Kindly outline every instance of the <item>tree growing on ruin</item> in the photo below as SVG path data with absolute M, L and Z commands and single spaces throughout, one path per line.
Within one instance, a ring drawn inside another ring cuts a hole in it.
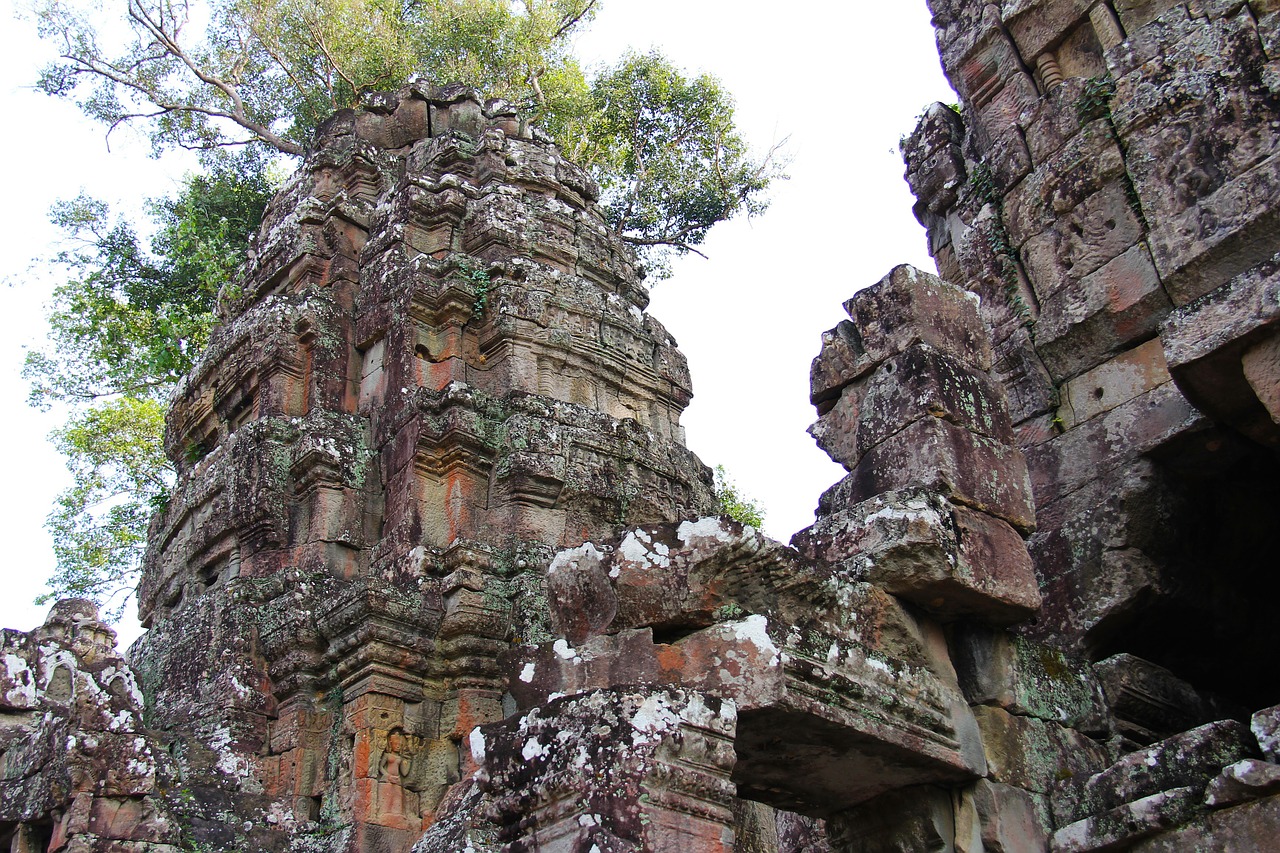
M 273 187 L 268 170 L 252 156 L 224 157 L 205 174 L 189 176 L 176 197 L 155 201 L 151 209 L 156 231 L 144 242 L 130 223 L 112 216 L 105 204 L 83 197 L 57 205 L 51 215 L 67 236 L 67 245 L 55 259 L 68 276 L 55 290 L 49 312 L 49 348 L 29 355 L 23 372 L 31 383 L 30 403 L 40 407 L 60 402 L 71 410 L 67 423 L 51 436 L 74 476 L 74 484 L 59 495 L 46 523 L 54 542 L 56 566 L 45 600 L 62 595 L 89 597 L 102 604 L 133 585 L 151 513 L 165 504 L 174 472 L 161 447 L 165 404 L 174 385 L 192 366 L 209 339 L 218 289 L 245 262 L 248 234 L 256 230 Z M 128 599 L 116 597 L 111 616 L 117 616 Z
M 68 274 L 51 304 L 50 347 L 27 360 L 34 404 L 70 403 L 72 415 L 54 437 L 78 483 L 61 495 L 48 521 L 59 560 L 50 593 L 103 599 L 133 584 L 151 509 L 163 503 L 172 475 L 161 448 L 163 401 L 207 343 L 218 288 L 236 276 L 278 174 L 304 153 L 317 124 L 336 109 L 357 106 L 372 92 L 395 89 L 415 75 L 434 82 L 464 81 L 513 104 L 542 127 L 601 183 L 606 219 L 659 276 L 667 272 L 671 255 L 694 251 L 717 221 L 762 211 L 769 182 L 781 174 L 772 151 L 754 158 L 733 121 L 733 100 L 713 76 L 688 78 L 658 54 L 628 54 L 616 65 L 588 76 L 572 53 L 571 38 L 592 21 L 600 0 L 415 0 L 216 0 L 203 7 L 180 0 L 126 0 L 124 21 L 106 22 L 70 0 L 49 0 L 35 11 L 41 36 L 59 46 L 60 59 L 42 71 L 37 85 L 51 96 L 67 98 L 105 126 L 107 137 L 127 125 L 147 132 L 156 154 L 175 147 L 200 151 L 203 172 L 188 177 L 176 197 L 152 202 L 150 225 L 119 220 L 101 203 L 85 196 L 53 210 L 71 245 L 55 259 Z
M 764 511 L 758 502 L 744 494 L 730 477 L 723 465 L 716 465 L 713 470 L 714 478 L 714 491 L 720 514 L 753 527 L 762 528 L 764 520 Z

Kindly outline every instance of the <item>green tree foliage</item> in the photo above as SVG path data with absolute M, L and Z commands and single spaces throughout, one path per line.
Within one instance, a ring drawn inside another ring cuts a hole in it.
M 67 459 L 75 484 L 60 494 L 46 524 L 51 532 L 57 564 L 49 583 L 51 592 L 37 599 L 38 605 L 65 594 L 89 598 L 103 604 L 112 603 L 107 615 L 118 618 L 137 579 L 138 562 L 151 514 L 166 501 L 172 473 L 159 441 L 163 431 L 163 405 L 153 398 L 120 397 L 97 402 L 81 410 L 52 437 Z
M 106 204 L 84 196 L 56 205 L 51 216 L 67 236 L 70 245 L 54 259 L 68 274 L 68 280 L 55 289 L 50 313 L 49 350 L 29 355 L 24 373 L 32 384 L 32 404 L 88 402 L 115 395 L 160 398 L 192 365 L 208 341 L 217 291 L 245 260 L 249 235 L 256 231 L 274 185 L 258 159 L 244 156 L 223 159 L 206 174 L 189 176 L 177 197 L 155 201 L 150 208 L 157 229 L 147 251 L 130 223 L 112 216 Z
M 721 464 L 714 467 L 714 493 L 718 501 L 720 514 L 755 528 L 762 528 L 764 519 L 764 510 L 757 501 L 743 495 L 729 477 L 725 469 Z
M 734 122 L 734 101 L 716 78 L 705 74 L 688 79 L 660 54 L 627 54 L 619 64 L 599 75 L 591 84 L 589 112 L 568 122 L 558 139 L 571 158 L 588 165 L 601 185 L 606 217 L 612 227 L 639 248 L 667 248 L 680 253 L 696 250 L 712 226 L 739 213 L 758 214 L 766 207 L 764 192 L 779 172 L 773 151 L 760 160 L 753 159 Z M 663 262 L 669 253 L 649 251 L 649 260 Z
M 604 216 L 621 238 L 635 245 L 652 271 L 664 275 L 671 255 L 695 250 L 714 224 L 742 212 L 759 213 L 769 181 L 779 176 L 772 152 L 754 160 L 734 123 L 734 100 L 708 74 L 688 79 L 658 54 L 629 54 L 590 81 L 571 51 L 571 38 L 593 19 L 599 0 L 213 0 L 203 6 L 183 0 L 126 0 L 124 22 L 108 22 L 76 0 L 45 0 L 35 11 L 41 35 L 59 46 L 60 59 L 41 72 L 38 86 L 49 94 L 70 99 L 112 131 L 125 124 L 145 127 L 156 153 L 175 147 L 201 151 L 206 173 L 190 177 L 176 197 L 152 202 L 153 236 L 145 241 L 134 224 L 113 217 L 105 205 L 86 196 L 58 205 L 52 214 L 72 244 L 55 259 L 69 274 L 53 295 L 49 349 L 30 356 L 26 368 L 35 405 L 72 404 L 72 420 L 54 436 L 78 482 L 60 497 L 50 520 L 59 561 L 52 591 L 103 599 L 111 589 L 133 583 L 150 508 L 163 499 L 170 472 L 161 452 L 160 404 L 208 343 L 218 289 L 234 280 L 272 189 L 272 162 L 303 156 L 317 124 L 336 109 L 355 106 L 370 92 L 395 89 L 415 75 L 437 82 L 463 81 L 511 102 L 550 133 L 568 155 L 591 170 L 602 187 Z M 750 501 L 734 504 L 756 520 L 759 513 Z
M 210 151 L 234 145 L 253 145 L 291 156 L 302 156 L 317 123 L 338 108 L 354 106 L 369 92 L 396 88 L 415 74 L 440 82 L 461 80 L 513 103 L 550 133 L 572 159 L 591 169 L 603 188 L 606 218 L 622 238 L 637 246 L 654 272 L 666 273 L 670 254 L 695 251 L 713 225 L 740 213 L 756 214 L 765 208 L 765 189 L 780 173 L 773 150 L 755 160 L 734 123 L 734 102 L 717 79 L 705 74 L 689 79 L 657 53 L 630 54 L 589 81 L 570 49 L 570 38 L 592 19 L 599 0 L 416 0 L 213 0 L 205 32 L 192 35 L 192 6 L 181 0 L 128 0 L 124 49 L 108 53 L 97 25 L 69 0 L 47 0 L 37 13 L 42 35 L 58 44 L 61 58 L 43 71 L 38 85 L 49 94 L 71 98 L 110 129 L 144 120 L 156 150 L 174 146 Z
M 208 340 L 217 290 L 244 261 L 248 235 L 256 230 L 272 186 L 259 162 L 243 157 L 223 160 L 206 174 L 189 177 L 177 196 L 152 205 L 156 228 L 147 250 L 130 224 L 112 217 L 106 205 L 85 197 L 57 205 L 52 215 L 72 243 L 56 258 L 69 276 L 55 291 L 50 313 L 49 349 L 29 355 L 24 371 L 32 386 L 31 401 L 34 405 L 70 404 L 71 419 L 52 436 L 73 475 L 74 484 L 60 494 L 46 523 L 53 537 L 57 567 L 50 581 L 51 594 L 89 597 L 103 604 L 134 585 L 150 514 L 165 501 L 173 472 L 162 450 L 164 402 L 175 381 L 189 370 Z M 117 599 L 113 611 L 117 616 L 126 599 Z
M 70 0 L 47 0 L 35 10 L 41 35 L 57 44 L 61 59 L 42 71 L 38 86 L 50 94 L 75 98 L 86 113 L 112 127 L 145 118 L 157 149 L 176 146 L 206 150 L 237 143 L 257 142 L 289 155 L 302 156 L 316 124 L 336 109 L 355 106 L 369 92 L 395 88 L 417 72 L 441 82 L 463 80 L 533 110 L 563 107 L 585 87 L 568 39 L 593 16 L 598 0 L 418 0 L 213 0 L 206 6 L 183 0 L 126 0 L 125 31 L 106 36 L 99 18 Z

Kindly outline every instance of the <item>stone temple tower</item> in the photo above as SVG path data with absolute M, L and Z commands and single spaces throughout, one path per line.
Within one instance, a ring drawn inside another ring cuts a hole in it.
M 500 103 L 484 103 L 469 89 L 409 87 L 358 112 L 340 112 L 324 126 L 306 163 L 269 207 L 247 276 L 221 293 L 222 323 L 200 367 L 184 382 L 169 416 L 165 448 L 181 469 L 172 502 L 155 524 L 139 598 L 147 633 L 132 656 L 142 680 L 154 694 L 153 726 L 180 739 L 179 763 L 210 762 L 226 771 L 213 779 L 234 797 L 288 804 L 278 821 L 347 823 L 356 849 L 406 849 L 431 819 L 442 793 L 466 771 L 466 733 L 505 716 L 497 656 L 507 645 L 549 637 L 543 576 L 554 550 L 611 533 L 620 523 L 665 521 L 704 513 L 711 505 L 709 471 L 684 446 L 678 418 L 692 396 L 686 363 L 662 325 L 649 316 L 632 253 L 601 220 L 593 181 Z M 228 828 L 229 847 L 246 819 L 266 832 L 283 825 L 248 816 Z M 201 803 L 219 798 L 193 788 Z

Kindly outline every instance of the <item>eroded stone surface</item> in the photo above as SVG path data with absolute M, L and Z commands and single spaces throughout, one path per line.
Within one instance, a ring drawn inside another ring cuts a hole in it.
M 174 771 L 163 744 L 150 733 L 144 719 L 145 700 L 135 674 L 115 648 L 115 631 L 99 620 L 97 608 L 88 601 L 69 599 L 55 604 L 43 626 L 30 633 L 5 630 L 0 648 L 0 764 L 5 769 L 0 784 L 0 824 L 14 834 L 14 849 L 36 849 L 34 835 L 45 833 L 39 849 L 125 849 L 130 845 L 147 845 L 158 853 L 180 850 L 181 832 L 168 801 Z M 30 828 L 14 833 L 12 827 L 30 822 Z
M 732 808 L 734 789 L 728 777 L 734 762 L 732 745 L 737 719 L 734 703 L 710 698 L 695 692 L 634 689 L 630 691 L 593 691 L 557 699 L 524 715 L 473 730 L 469 737 L 470 751 L 479 768 L 470 783 L 474 791 L 452 801 L 439 820 L 413 847 L 415 853 L 502 850 L 686 850 L 708 853 L 733 851 Z

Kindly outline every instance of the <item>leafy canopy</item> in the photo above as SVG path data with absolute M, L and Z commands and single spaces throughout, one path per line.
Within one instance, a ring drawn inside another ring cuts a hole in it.
M 274 186 L 267 169 L 253 156 L 222 158 L 207 174 L 189 176 L 176 197 L 153 202 L 150 209 L 157 228 L 148 252 L 130 223 L 112 217 L 106 204 L 84 196 L 54 206 L 51 216 L 67 236 L 69 245 L 53 259 L 67 272 L 69 279 L 55 289 L 49 317 L 51 348 L 29 356 L 24 373 L 32 383 L 31 402 L 42 407 L 50 402 L 88 402 L 115 395 L 160 399 L 192 365 L 207 343 L 217 292 L 247 258 L 248 235 L 256 230 Z
M 60 59 L 42 72 L 38 85 L 49 94 L 76 98 L 84 112 L 111 127 L 146 118 L 156 149 L 178 146 L 203 150 L 256 141 L 288 155 L 302 156 L 316 124 L 338 108 L 355 106 L 369 92 L 396 88 L 416 72 L 442 82 L 464 80 L 497 97 L 506 97 L 530 109 L 563 106 L 567 89 L 582 88 L 582 76 L 568 48 L 569 38 L 593 17 L 598 0 L 415 0 L 213 0 L 205 6 L 182 0 L 126 0 L 125 33 L 106 38 L 100 22 L 71 0 L 47 0 L 35 10 L 41 35 L 59 45 Z M 107 49 L 108 44 L 124 43 L 122 50 Z
M 110 22 L 80 0 L 44 0 L 35 12 L 41 36 L 57 45 L 61 57 L 42 72 L 37 85 L 50 95 L 71 99 L 111 132 L 124 125 L 144 127 L 157 154 L 174 147 L 201 151 L 205 172 L 189 177 L 174 198 L 152 201 L 150 229 L 113 217 L 105 204 L 84 196 L 56 206 L 51 216 L 66 232 L 70 246 L 54 259 L 68 277 L 53 293 L 48 350 L 30 355 L 26 367 L 35 405 L 71 404 L 74 414 L 54 436 L 78 482 L 60 496 L 49 521 L 59 562 L 51 593 L 102 599 L 135 580 L 150 511 L 165 501 L 172 472 L 161 451 L 162 400 L 208 344 L 218 290 L 235 279 L 274 185 L 273 162 L 303 156 L 317 125 L 337 108 L 357 106 L 370 92 L 396 89 L 415 75 L 437 82 L 463 81 L 517 106 L 600 182 L 605 220 L 660 276 L 668 273 L 670 256 L 696 250 L 714 224 L 742 213 L 760 213 L 770 181 L 781 176 L 772 150 L 754 159 L 735 124 L 733 99 L 713 76 L 687 77 L 657 53 L 630 54 L 589 78 L 573 54 L 571 39 L 594 18 L 600 0 L 411 0 L 124 0 L 124 20 Z M 758 524 L 758 510 L 726 484 L 729 513 Z
M 660 54 L 626 54 L 618 65 L 599 75 L 592 83 L 590 112 L 569 122 L 559 141 L 571 158 L 588 164 L 601 184 L 606 217 L 613 228 L 639 247 L 669 246 L 681 251 L 695 250 L 712 226 L 742 211 L 756 215 L 767 205 L 762 194 L 778 171 L 772 155 L 754 162 L 734 124 L 734 101 L 715 77 L 704 74 L 688 80 Z
M 590 81 L 571 52 L 571 38 L 593 18 L 599 0 L 249 0 L 212 0 L 207 8 L 179 0 L 126 0 L 125 39 L 104 39 L 100 26 L 71 0 L 44 0 L 37 13 L 41 35 L 59 45 L 60 59 L 42 71 L 38 85 L 49 94 L 74 99 L 87 114 L 114 129 L 124 124 L 145 124 L 157 152 L 175 146 L 209 152 L 232 146 L 251 146 L 290 156 L 303 156 L 317 124 L 338 108 L 356 106 L 371 92 L 396 88 L 416 74 L 438 82 L 465 81 L 492 96 L 507 99 L 547 130 L 573 160 L 591 169 L 603 188 L 606 219 L 622 238 L 637 246 L 655 271 L 665 273 L 670 255 L 696 250 L 712 226 L 739 213 L 761 213 L 770 180 L 781 176 L 773 150 L 755 160 L 734 123 L 734 100 L 712 75 L 688 78 L 657 53 L 629 54 Z M 126 46 L 112 53 L 102 45 L 120 41 Z M 209 13 L 202 31 L 196 11 Z
M 151 514 L 166 501 L 172 473 L 161 446 L 164 406 L 152 398 L 121 397 L 89 405 L 53 434 L 54 443 L 67 458 L 75 483 L 59 495 L 47 522 L 53 541 L 57 567 L 49 582 L 50 592 L 37 598 L 37 605 L 67 595 L 89 598 L 101 604 L 114 603 L 107 616 L 118 620 L 136 580 L 139 560 Z
M 115 600 L 110 613 L 117 618 L 128 598 L 118 595 L 134 586 L 151 513 L 166 502 L 174 471 L 162 449 L 164 403 L 174 383 L 191 368 L 209 338 L 216 292 L 245 260 L 248 234 L 257 228 L 272 186 L 261 166 L 248 158 L 226 159 L 205 175 L 189 176 L 178 196 L 151 205 L 157 228 L 147 250 L 130 224 L 112 217 L 105 204 L 83 197 L 57 205 L 52 215 L 72 243 L 57 258 L 69 278 L 54 290 L 47 350 L 29 354 L 24 371 L 32 386 L 33 405 L 70 404 L 70 420 L 52 436 L 74 478 L 74 484 L 59 495 L 47 522 L 54 543 L 56 570 L 49 582 L 52 592 L 38 601 L 69 595 L 90 598 L 102 604 Z

